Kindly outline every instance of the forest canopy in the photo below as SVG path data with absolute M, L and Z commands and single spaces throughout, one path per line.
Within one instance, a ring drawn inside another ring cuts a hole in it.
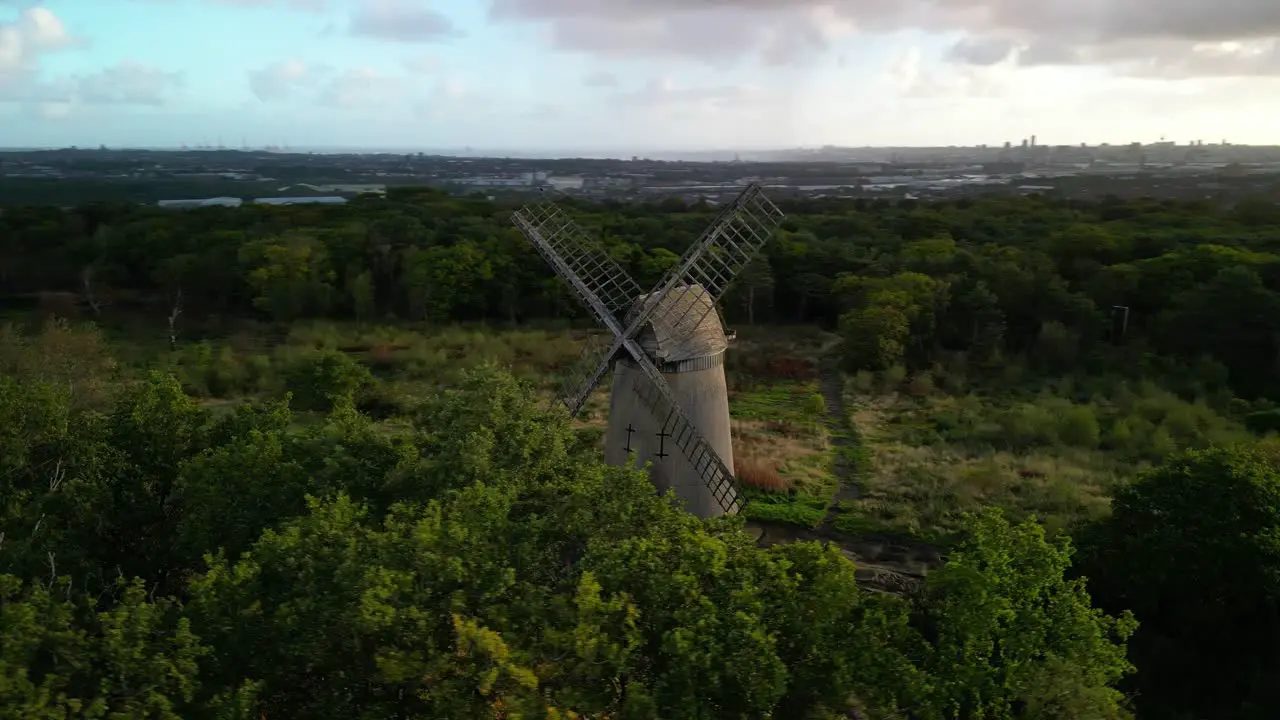
M 391 435 L 345 406 L 306 431 L 291 430 L 288 405 L 246 408 L 219 420 L 197 407 L 171 379 L 157 374 L 105 413 L 76 412 L 59 387 L 0 380 L 5 473 L 0 591 L 0 715 L 6 717 L 234 718 L 239 717 L 755 717 L 847 711 L 857 706 L 870 717 L 1006 717 L 1029 706 L 1121 718 L 1122 694 L 1109 687 L 1131 670 L 1123 647 L 1135 623 L 1093 610 L 1082 582 L 1064 577 L 1072 550 L 1065 538 L 1050 543 L 1035 523 L 1010 524 L 997 510 L 974 517 L 969 535 L 919 596 L 903 599 L 859 589 L 851 562 L 834 549 L 807 542 L 759 550 L 735 518 L 704 524 L 656 495 L 638 471 L 604 467 L 594 455 L 577 451 L 563 415 L 547 416 L 528 390 L 497 370 L 481 370 L 441 397 L 412 428 Z

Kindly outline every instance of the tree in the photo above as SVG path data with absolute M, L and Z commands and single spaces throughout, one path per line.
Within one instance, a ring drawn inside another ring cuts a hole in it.
M 326 247 L 310 234 L 294 230 L 279 237 L 255 241 L 244 246 L 240 253 L 241 262 L 247 267 L 249 284 L 255 292 L 253 303 L 255 307 L 270 314 L 275 320 L 292 320 L 314 313 L 322 313 L 328 310 L 333 294 L 333 282 L 335 274 L 329 266 Z
M 1204 717 L 1249 720 L 1280 714 L 1280 693 L 1272 680 L 1280 670 L 1280 475 L 1276 456 L 1254 448 L 1218 448 L 1185 452 L 1116 491 L 1111 516 L 1082 535 L 1083 567 L 1094 595 L 1104 608 L 1130 608 L 1142 623 L 1131 644 L 1138 671 L 1132 682 L 1139 710 L 1151 716 L 1179 720 Z
M 932 679 L 924 718 L 1021 718 L 1128 718 L 1123 695 L 1111 686 L 1133 670 L 1126 658 L 1125 642 L 1137 625 L 1127 612 L 1113 618 L 1093 608 L 1083 580 L 1065 578 L 1073 551 L 1068 538 L 1047 542 L 1042 528 L 1032 520 L 1012 525 L 995 507 L 969 518 L 965 535 L 943 568 L 931 574 L 917 602 L 913 619 L 929 646 L 922 665 Z
M 7 720 L 56 720 L 69 717 L 116 718 L 123 720 L 178 720 L 190 717 L 190 703 L 198 688 L 199 661 L 208 651 L 190 631 L 189 621 L 180 616 L 180 608 L 171 600 L 148 601 L 141 582 L 122 582 L 118 588 L 119 599 L 110 610 L 95 610 L 95 598 L 73 593 L 69 578 L 56 579 L 47 586 L 25 584 L 11 575 L 0 575 L 0 718 Z
M 477 243 L 467 240 L 454 245 L 409 249 L 405 258 L 404 284 L 409 296 L 410 306 L 414 317 L 439 322 L 461 317 L 482 317 L 486 309 L 482 284 L 493 279 L 492 267 Z
M 353 403 L 357 393 L 373 383 L 373 377 L 366 367 L 346 353 L 338 350 L 318 350 L 295 358 L 284 370 L 285 385 L 292 394 L 294 405 L 299 409 L 327 412 L 340 405 Z
M 919 273 L 903 272 L 889 278 L 869 278 L 847 275 L 838 279 L 836 291 L 845 296 L 855 307 L 840 317 L 840 332 L 844 337 L 848 361 L 852 369 L 884 369 L 901 361 L 910 346 L 922 349 L 934 331 L 936 313 L 945 297 L 946 284 Z

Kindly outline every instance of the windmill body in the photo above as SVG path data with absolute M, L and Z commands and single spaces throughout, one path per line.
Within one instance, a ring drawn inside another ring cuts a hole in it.
M 731 474 L 733 470 L 732 438 L 724 360 L 728 342 L 717 312 L 706 312 L 697 326 L 678 334 L 661 322 L 649 321 L 637 336 L 637 342 L 661 373 L 676 401 L 693 425 L 719 457 Z M 661 494 L 673 489 L 686 510 L 699 517 L 716 517 L 728 511 L 707 485 L 701 471 L 676 447 L 668 428 L 662 427 L 636 391 L 649 380 L 636 361 L 625 357 L 615 361 L 608 422 L 605 438 L 605 460 L 608 464 L 649 466 L 650 479 Z M 711 303 L 706 291 L 697 285 L 658 298 L 654 293 L 640 298 L 637 307 L 646 310 L 655 302 L 661 305 L 650 317 L 669 317 L 678 309 L 671 306 L 675 297 L 690 303 Z
M 610 369 L 614 373 L 609 421 L 605 441 L 606 461 L 618 465 L 633 463 L 649 467 L 653 482 L 659 491 L 673 490 L 685 509 L 702 518 L 737 512 L 743 506 L 734 477 L 727 390 L 723 361 L 728 342 L 714 304 L 770 237 L 783 215 L 752 183 L 729 205 L 647 295 L 598 242 L 590 240 L 564 212 L 551 202 L 525 207 L 513 214 L 514 223 L 609 333 L 589 339 L 578 361 L 567 372 L 558 397 L 571 415 L 576 415 Z

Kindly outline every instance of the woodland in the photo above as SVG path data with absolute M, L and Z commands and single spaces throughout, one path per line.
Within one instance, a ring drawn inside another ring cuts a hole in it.
M 387 197 L 331 206 L 209 208 L 177 212 L 130 204 L 7 207 L 0 211 L 0 719 L 499 718 L 909 718 L 917 720 L 1261 719 L 1280 713 L 1280 203 L 1259 197 L 1226 203 L 1141 199 L 1068 202 L 1035 196 L 916 201 L 787 200 L 783 226 L 722 301 L 721 315 L 738 334 L 728 362 L 738 478 L 749 502 L 743 515 L 700 522 L 655 495 L 642 472 L 601 464 L 602 394 L 576 422 L 547 402 L 559 370 L 575 357 L 592 324 L 510 221 L 511 205 L 417 188 L 393 188 Z M 644 287 L 651 286 L 715 217 L 716 207 L 669 200 L 654 204 L 569 202 L 570 211 Z M 912 570 L 893 588 L 868 582 L 881 566 Z

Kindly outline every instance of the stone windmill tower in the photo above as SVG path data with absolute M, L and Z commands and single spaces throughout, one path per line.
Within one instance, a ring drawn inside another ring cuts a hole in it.
M 617 465 L 651 463 L 650 478 L 661 493 L 673 488 L 688 511 L 702 518 L 737 512 L 743 503 L 736 489 L 727 388 L 723 364 L 728 342 L 715 306 L 734 279 L 772 235 L 784 215 L 753 183 L 730 204 L 648 294 L 593 240 L 554 203 L 533 204 L 516 212 L 513 221 L 561 278 L 565 280 L 610 335 L 593 338 L 566 375 L 558 398 L 574 416 L 611 368 L 614 372 L 605 451 L 606 462 Z

